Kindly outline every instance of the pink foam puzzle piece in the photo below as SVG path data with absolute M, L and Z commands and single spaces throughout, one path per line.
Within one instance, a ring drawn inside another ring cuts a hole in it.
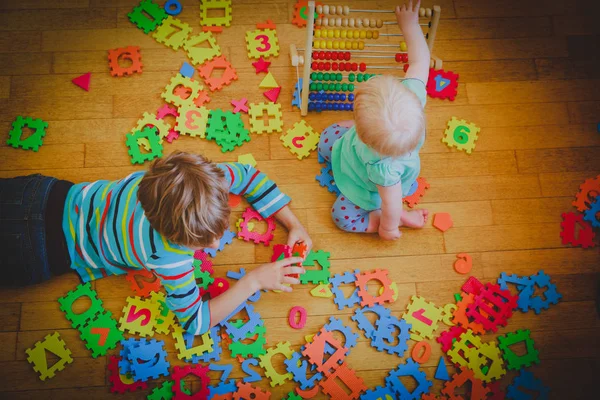
M 231 103 L 234 107 L 233 113 L 239 113 L 240 111 L 243 112 L 247 113 L 248 111 L 247 98 L 243 98 L 239 100 L 232 100 Z
M 275 103 L 277 100 L 281 90 L 281 87 L 277 87 L 269 90 L 263 93 L 264 96 L 271 101 Z
M 91 72 L 89 72 L 85 74 L 75 78 L 72 81 L 72 83 L 88 92 L 89 90 L 91 76 Z

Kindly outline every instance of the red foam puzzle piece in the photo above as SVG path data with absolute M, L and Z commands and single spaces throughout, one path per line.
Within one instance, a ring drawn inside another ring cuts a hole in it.
M 255 69 L 256 74 L 258 74 L 261 72 L 268 72 L 268 67 L 270 66 L 271 62 L 267 61 L 266 62 L 262 56 L 261 56 L 258 61 L 252 63 Z
M 276 25 L 275 24 L 272 20 L 268 19 L 265 23 L 257 23 L 256 25 L 257 29 L 276 29 Z
M 89 91 L 91 75 L 91 72 L 89 72 L 85 74 L 75 78 L 72 81 L 72 83 L 86 91 Z
M 453 222 L 451 217 L 449 213 L 438 213 L 434 215 L 433 226 L 440 230 L 440 231 L 444 232 L 453 226 Z
M 271 101 L 275 103 L 277 100 L 281 90 L 281 87 L 276 87 L 278 88 L 273 88 L 263 93 L 264 96 Z
M 590 223 L 584 220 L 582 214 L 571 212 L 567 213 L 563 213 L 562 216 L 563 221 L 561 225 L 562 230 L 560 234 L 562 244 L 570 244 L 573 246 L 579 246 L 585 248 L 597 246 L 594 241 L 595 233 Z

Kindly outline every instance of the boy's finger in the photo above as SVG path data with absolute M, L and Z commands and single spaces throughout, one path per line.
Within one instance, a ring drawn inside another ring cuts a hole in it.
M 292 292 L 292 288 L 289 286 L 285 286 L 287 285 L 280 284 L 279 288 L 276 290 L 278 290 L 289 293 L 290 292 Z
M 282 283 L 285 283 L 295 285 L 300 283 L 299 279 L 288 276 L 284 276 L 283 280 L 282 278 Z
M 301 274 L 305 273 L 305 269 L 302 267 L 294 266 L 290 266 L 292 267 L 286 267 L 282 269 L 282 271 L 284 275 Z
M 281 268 L 294 264 L 300 263 L 304 260 L 303 259 L 299 257 L 293 257 L 289 258 L 286 258 L 275 262 L 275 265 L 280 268 Z

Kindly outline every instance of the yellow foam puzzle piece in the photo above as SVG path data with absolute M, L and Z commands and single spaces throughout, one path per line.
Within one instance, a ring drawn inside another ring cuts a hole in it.
M 248 112 L 249 116 L 250 132 L 260 134 L 263 133 L 282 132 L 283 124 L 281 106 L 280 104 L 271 102 L 267 103 L 261 102 L 263 103 L 250 103 Z M 269 118 L 266 124 L 263 119 L 263 115 L 265 112 Z
M 333 294 L 328 284 L 321 284 L 314 287 L 310 292 L 311 295 L 315 297 L 332 298 Z
M 238 156 L 238 162 L 243 164 L 250 165 L 253 167 L 254 167 L 258 164 L 257 163 L 254 157 L 251 153 L 246 153 L 248 154 L 245 154 Z
M 185 340 L 183 336 L 184 330 L 180 325 L 175 325 L 173 328 L 173 332 L 172 336 L 175 341 L 175 347 L 178 351 L 178 357 L 180 360 L 186 358 L 186 359 L 191 358 L 194 356 L 200 356 L 208 352 L 212 352 L 214 349 L 214 340 L 211 335 L 211 332 L 209 331 L 204 334 L 200 335 L 202 343 L 196 346 L 191 347 L 187 348 Z
M 203 87 L 203 85 L 198 82 L 193 80 L 178 73 L 176 76 L 172 77 L 169 83 L 165 88 L 161 96 L 165 101 L 178 107 L 187 106 L 194 106 L 193 102 L 198 96 Z M 174 91 L 179 85 L 191 89 L 191 95 L 185 99 L 175 94 Z
M 247 50 L 249 58 L 259 59 L 261 57 L 267 58 L 271 56 L 279 56 L 279 45 L 276 31 L 271 29 L 257 29 L 252 31 L 247 31 L 245 36 L 247 45 Z
M 440 140 L 449 147 L 454 147 L 459 150 L 464 151 L 470 155 L 475 148 L 476 142 L 480 128 L 473 123 L 468 123 L 464 120 L 459 120 L 454 116 L 448 123 L 447 128 L 444 133 L 444 137 Z
M 198 65 L 210 60 L 222 54 L 221 49 L 213 35 L 212 32 L 203 32 L 191 37 L 185 41 L 183 48 L 194 65 Z M 206 43 L 210 46 L 208 47 L 198 47 L 196 46 Z
M 56 372 L 63 370 L 66 365 L 73 362 L 71 355 L 71 351 L 66 347 L 66 343 L 61 339 L 59 333 L 55 332 L 46 336 L 43 341 L 35 343 L 34 348 L 26 349 L 26 353 L 28 356 L 27 361 L 33 365 L 33 370 L 39 373 L 39 378 L 43 381 L 48 378 L 54 377 Z M 49 368 L 46 356 L 46 351 L 48 351 L 59 357 L 59 360 Z
M 164 139 L 169 133 L 170 127 L 165 121 L 157 118 L 155 114 L 145 112 L 142 117 L 142 118 L 137 121 L 135 127 L 129 133 L 133 134 L 134 132 L 143 130 L 143 128 L 149 125 L 156 127 L 159 138 L 160 145 L 162 144 Z M 138 144 L 143 146 L 146 151 L 150 151 L 150 144 L 147 138 L 143 138 L 138 139 Z
M 179 108 L 179 115 L 176 120 L 176 130 L 182 135 L 186 134 L 194 137 L 198 136 L 204 138 L 206 133 L 206 129 L 209 115 L 209 110 L 204 107 L 198 107 L 186 105 Z
M 183 46 L 192 30 L 192 28 L 187 24 L 169 15 L 155 31 L 152 36 L 156 41 L 165 45 L 175 50 L 177 50 Z
M 303 120 L 295 123 L 292 128 L 288 129 L 285 135 L 281 135 L 280 139 L 285 147 L 289 148 L 290 152 L 295 155 L 301 160 L 310 155 L 310 153 L 316 149 L 321 135 L 317 133 Z
M 484 343 L 478 348 L 473 348 L 468 350 L 468 368 L 472 370 L 476 378 L 488 383 L 503 377 L 507 372 L 504 367 L 504 362 L 501 356 L 500 351 L 495 342 L 487 342 L 489 343 Z M 482 370 L 482 366 L 490 366 L 485 374 Z
M 127 297 L 127 303 L 123 309 L 123 315 L 119 321 L 119 329 L 122 331 L 127 331 L 133 334 L 137 333 L 141 336 L 153 337 L 154 333 L 154 328 L 156 321 L 160 316 L 160 308 L 159 304 L 149 299 L 145 300 L 139 297 Z
M 279 86 L 271 72 L 269 72 L 263 79 L 259 85 L 259 88 L 274 88 L 279 87 Z
M 422 296 L 412 296 L 406 312 L 402 318 L 412 325 L 410 331 L 416 337 L 425 337 L 432 339 L 438 327 L 438 323 L 442 318 L 442 310 L 434 305 L 433 303 L 427 302 Z
M 232 5 L 231 0 L 202 0 L 200 3 L 200 15 L 201 25 L 206 26 L 231 26 L 232 18 Z M 209 16 L 209 10 L 223 10 L 224 14 L 223 16 Z

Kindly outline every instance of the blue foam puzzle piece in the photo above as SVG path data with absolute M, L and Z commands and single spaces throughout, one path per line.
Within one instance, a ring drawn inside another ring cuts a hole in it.
M 590 205 L 589 209 L 584 212 L 584 220 L 588 221 L 594 228 L 600 228 L 600 220 L 596 217 L 600 212 L 600 197 L 597 197 L 594 201 L 590 203 Z
M 443 356 L 441 356 L 435 374 L 435 379 L 446 381 L 449 381 L 450 379 L 444 360 Z
M 522 392 L 519 388 L 524 388 L 529 391 L 533 391 L 539 393 L 534 399 L 541 400 L 548 400 L 550 389 L 544 385 L 542 381 L 538 379 L 530 372 L 524 369 L 522 369 L 517 377 L 513 381 L 511 385 L 507 387 L 507 398 L 515 400 L 532 400 L 533 398 L 530 393 Z
M 316 179 L 322 187 L 327 187 L 328 191 L 339 196 L 340 192 L 337 186 L 333 180 L 332 169 L 330 164 L 328 164 L 320 170 L 320 174 L 316 176 Z
M 212 386 L 208 386 L 209 390 L 209 399 L 210 399 L 217 395 L 225 395 L 231 393 L 235 393 L 237 390 L 236 382 L 235 379 L 231 379 L 227 382 L 222 382 L 218 385 Z
M 220 378 L 220 382 L 226 382 L 233 369 L 233 365 L 231 364 L 226 364 L 222 365 L 218 364 L 209 364 L 209 370 L 214 371 L 222 371 L 221 377 Z
M 399 319 L 393 316 L 388 316 L 388 317 L 378 319 L 375 324 L 377 328 L 373 333 L 371 345 L 379 351 L 385 351 L 391 354 L 397 354 L 400 358 L 408 348 L 407 342 L 410 338 L 410 332 L 411 324 L 402 319 Z M 393 345 L 395 339 L 392 335 L 397 331 L 393 327 L 398 328 L 399 332 L 397 339 L 397 344 Z
M 451 84 L 451 80 L 442 77 L 441 75 L 437 75 L 434 79 L 436 84 L 435 87 L 435 91 L 439 92 L 443 90 L 450 84 Z
M 416 179 L 411 185 L 411 186 L 408 193 L 407 193 L 405 197 L 408 196 L 410 196 L 415 193 L 418 188 L 418 182 Z
M 358 294 L 358 288 L 355 289 L 351 295 L 347 299 L 339 286 L 342 284 L 347 284 L 354 283 L 356 279 L 356 275 L 361 271 L 355 270 L 353 273 L 348 271 L 341 275 L 339 274 L 333 276 L 330 280 L 331 286 L 331 290 L 334 295 L 334 302 L 337 306 L 339 310 L 359 304 L 361 300 Z
M 209 255 L 214 258 L 216 255 L 217 251 L 219 252 L 223 250 L 225 245 L 227 244 L 231 244 L 236 236 L 236 234 L 231 231 L 232 230 L 226 229 L 223 235 L 220 240 L 218 249 L 208 248 L 203 249 L 205 253 Z
M 231 270 L 227 272 L 227 277 L 231 279 L 239 280 L 240 279 L 247 274 L 244 268 L 240 268 L 239 272 L 231 271 Z M 261 291 L 260 290 L 256 292 L 253 295 L 248 298 L 248 301 L 255 302 L 260 299 L 261 295 Z
M 195 71 L 193 66 L 186 62 L 185 61 L 179 71 L 181 75 L 185 77 L 192 78 L 194 74 Z
M 509 289 L 509 284 L 514 284 L 516 287 L 519 293 L 517 304 L 518 308 L 523 312 L 528 312 L 530 305 L 530 297 L 528 294 L 533 292 L 533 288 L 534 282 L 528 277 L 520 277 L 515 274 L 508 275 L 505 273 L 503 271 L 497 281 L 497 282 L 501 289 L 505 290 Z
M 170 364 L 167 360 L 167 353 L 164 347 L 164 341 L 158 341 L 154 339 L 149 340 L 142 338 L 137 346 L 129 348 L 129 358 L 133 372 L 133 379 L 136 381 L 146 381 L 149 379 L 157 379 L 161 376 L 168 376 Z M 141 359 L 145 362 L 140 362 Z
M 291 358 L 284 360 L 288 372 L 292 374 L 293 380 L 300 385 L 300 390 L 308 390 L 313 388 L 317 382 L 321 380 L 323 377 L 322 373 L 316 371 L 316 366 L 311 364 L 304 358 L 300 352 L 294 352 Z M 309 370 L 315 374 L 310 378 L 307 377 Z
M 522 294 L 528 296 L 530 306 L 536 314 L 540 313 L 542 309 L 548 309 L 551 304 L 557 304 L 562 297 L 563 296 L 559 293 L 555 284 L 551 283 L 550 277 L 541 270 L 537 274 L 529 276 L 534 284 L 530 289 L 524 289 Z M 543 294 L 544 298 L 541 296 L 533 296 L 536 285 L 541 288 L 546 288 L 546 290 Z
M 194 364 L 201 362 L 207 363 L 211 361 L 219 361 L 221 357 L 222 349 L 221 344 L 221 338 L 219 334 L 219 330 L 218 325 L 210 329 L 211 335 L 213 342 L 213 350 L 199 356 L 195 355 L 190 358 L 186 358 L 185 360 Z
M 328 331 L 332 332 L 337 331 L 343 334 L 345 338 L 344 343 L 342 343 L 343 347 L 349 349 L 356 346 L 359 335 L 353 332 L 351 328 L 343 324 L 341 320 L 334 317 L 330 317 L 329 322 L 323 327 Z
M 393 390 L 386 386 L 379 386 L 371 390 L 366 391 L 365 393 L 361 395 L 360 400 L 380 400 L 378 399 L 386 400 L 388 396 L 393 399 L 395 398 L 395 394 Z
M 242 379 L 244 383 L 250 383 L 260 381 L 262 378 L 259 373 L 249 367 L 252 366 L 256 366 L 260 368 L 258 360 L 253 358 L 249 358 L 244 360 L 241 366 L 242 371 L 248 375 Z
M 368 319 L 365 314 L 369 312 L 375 313 L 377 315 L 378 319 L 390 317 L 392 312 L 387 308 L 381 305 L 376 305 L 371 307 L 357 308 L 354 315 L 350 318 L 357 323 L 360 330 L 361 329 L 367 338 L 372 339 L 375 327 Z
M 294 87 L 293 97 L 292 102 L 292 106 L 297 106 L 295 107 L 300 108 L 300 98 L 301 90 L 303 83 L 303 78 L 299 78 L 299 79 Z
M 401 364 L 395 369 L 391 371 L 386 378 L 386 386 L 391 387 L 400 399 L 412 400 L 416 400 L 420 399 L 422 395 L 428 392 L 433 383 L 427 379 L 425 372 L 421 371 L 418 364 L 413 359 L 407 359 L 405 364 Z M 412 392 L 407 389 L 399 378 L 405 376 L 412 376 L 417 383 L 417 387 Z
M 129 355 L 130 349 L 138 345 L 140 341 L 134 338 L 130 338 L 121 340 L 121 344 L 123 347 L 119 354 L 121 358 L 118 363 L 119 369 L 120 374 L 125 375 L 133 372 L 129 359 Z
M 230 317 L 236 313 L 230 315 L 223 323 L 228 335 L 231 337 L 232 341 L 240 341 L 244 340 L 249 333 L 253 331 L 256 327 L 260 326 L 264 326 L 264 322 L 258 313 L 254 311 L 254 307 L 250 304 L 246 302 L 243 306 L 238 312 L 245 309 L 249 317 L 249 320 L 245 322 L 242 326 L 238 327 L 229 322 Z

